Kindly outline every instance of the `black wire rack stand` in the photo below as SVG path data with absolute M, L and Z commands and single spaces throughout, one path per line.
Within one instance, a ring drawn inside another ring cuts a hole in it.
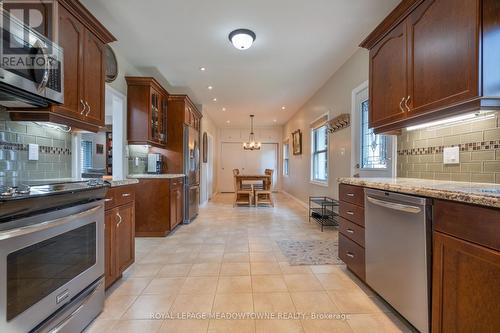
M 339 202 L 329 197 L 323 196 L 314 196 L 309 198 L 309 222 L 312 219 L 318 223 L 321 227 L 322 233 L 325 226 L 338 226 L 339 224 L 338 219 L 339 215 L 338 210 Z

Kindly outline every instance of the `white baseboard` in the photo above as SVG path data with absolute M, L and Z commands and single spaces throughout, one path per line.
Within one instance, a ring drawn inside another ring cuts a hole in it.
M 289 193 L 283 190 L 281 190 L 281 194 L 282 193 L 289 197 L 298 203 L 302 206 L 306 208 L 308 208 L 308 204 L 305 202 L 301 200 Z

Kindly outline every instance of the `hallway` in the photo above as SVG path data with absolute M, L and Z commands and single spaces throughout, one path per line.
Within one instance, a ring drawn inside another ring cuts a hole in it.
M 232 194 L 219 194 L 209 203 L 200 209 L 200 216 L 191 224 L 182 226 L 166 238 L 136 238 L 136 262 L 126 271 L 125 276 L 107 291 L 107 298 L 104 310 L 87 332 L 142 332 L 190 332 L 258 332 L 288 333 L 297 332 L 315 333 L 326 332 L 411 332 L 371 291 L 361 285 L 354 276 L 341 265 L 289 266 L 275 241 L 280 239 L 309 240 L 331 239 L 337 237 L 337 230 L 327 227 L 323 233 L 317 224 L 308 222 L 306 209 L 295 201 L 283 194 L 276 194 L 276 208 L 232 207 Z M 319 314 L 333 314 L 333 319 L 326 320 L 314 319 Z M 204 315 L 203 319 L 192 319 L 190 315 Z M 241 319 L 228 319 L 227 314 L 237 316 Z M 275 319 L 258 319 L 267 316 L 276 315 Z M 185 316 L 179 319 L 171 319 L 179 314 Z M 206 318 L 211 312 L 213 318 Z M 288 317 L 278 319 L 279 315 Z

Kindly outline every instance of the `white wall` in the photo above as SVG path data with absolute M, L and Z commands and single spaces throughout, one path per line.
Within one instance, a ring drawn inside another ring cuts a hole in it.
M 203 117 L 201 123 L 201 131 L 200 136 L 203 141 L 203 134 L 205 132 L 213 138 L 213 150 L 214 154 L 213 158 L 207 160 L 213 162 L 212 168 L 213 172 L 213 186 L 212 190 L 213 194 L 217 192 L 217 170 L 219 163 L 218 164 L 219 157 L 219 153 L 217 149 L 218 130 L 215 124 L 212 120 L 207 113 L 202 111 Z M 202 158 L 203 156 L 203 150 L 200 157 L 201 161 L 201 180 L 200 199 L 200 203 L 205 203 L 208 199 L 207 191 L 206 189 L 207 185 L 206 176 L 207 178 L 208 167 L 207 163 L 204 163 Z M 202 145 L 202 142 L 199 143 Z
M 298 129 L 302 131 L 303 148 L 302 155 L 295 156 L 290 151 L 289 174 L 288 178 L 283 176 L 283 190 L 306 203 L 310 195 L 327 195 L 338 199 L 338 177 L 350 176 L 351 164 L 351 130 L 347 128 L 329 135 L 329 176 L 328 187 L 310 183 L 311 138 L 310 131 L 310 123 L 327 112 L 331 118 L 343 113 L 351 113 L 351 96 L 352 90 L 368 79 L 368 51 L 360 49 L 355 53 L 330 78 L 283 127 L 283 140 L 289 139 L 291 145 L 291 133 Z
M 280 176 L 282 172 L 282 143 L 283 139 L 282 135 L 283 131 L 283 127 L 279 126 L 275 126 L 273 127 L 260 127 L 254 129 L 256 140 L 262 143 L 278 143 L 278 170 L 274 170 L 278 174 L 277 180 L 276 189 L 282 189 L 282 181 Z M 221 154 L 221 147 L 223 142 L 233 142 L 242 143 L 248 141 L 250 130 L 250 128 L 239 128 L 225 127 L 218 130 L 217 150 L 221 160 L 225 158 Z M 220 172 L 221 165 L 219 163 L 215 171 Z

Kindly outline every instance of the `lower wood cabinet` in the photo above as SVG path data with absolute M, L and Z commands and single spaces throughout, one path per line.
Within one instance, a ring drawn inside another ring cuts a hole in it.
M 163 237 L 170 233 L 178 224 L 182 223 L 184 217 L 183 184 L 183 177 L 176 178 L 146 178 L 140 179 L 136 191 L 137 196 L 136 203 L 136 212 L 138 217 L 135 226 L 135 235 L 141 237 Z
M 109 190 L 106 198 L 107 202 L 105 214 L 105 286 L 108 287 L 121 277 L 122 273 L 134 262 L 135 256 L 135 204 L 132 186 L 127 186 Z M 119 203 L 113 205 L 112 202 Z M 121 197 L 119 201 L 117 197 Z
M 434 207 L 433 236 L 432 303 L 432 333 L 449 332 L 500 332 L 500 252 L 498 248 L 498 240 L 500 228 L 500 209 L 482 207 L 446 201 L 436 200 Z

